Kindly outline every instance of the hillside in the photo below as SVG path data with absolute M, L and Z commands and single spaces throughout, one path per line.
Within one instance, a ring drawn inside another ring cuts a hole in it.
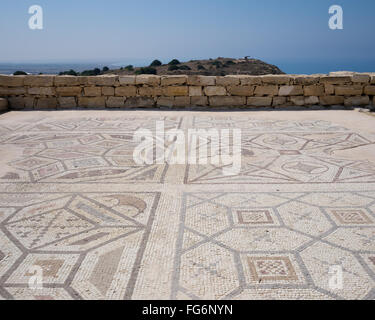
M 134 68 L 131 66 L 124 67 L 116 70 L 108 70 L 106 73 L 121 75 L 138 74 L 148 73 L 162 75 L 177 75 L 181 74 L 215 76 L 223 76 L 233 74 L 264 75 L 262 74 L 285 74 L 278 67 L 256 59 L 242 59 L 220 58 L 215 59 L 201 60 L 193 60 L 186 62 L 181 62 L 175 59 L 167 64 L 161 64 L 160 60 L 155 60 L 150 66 L 141 68 Z

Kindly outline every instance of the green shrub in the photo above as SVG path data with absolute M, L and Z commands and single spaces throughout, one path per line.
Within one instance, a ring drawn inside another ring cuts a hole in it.
M 105 67 L 103 67 L 102 71 L 105 72 L 109 71 L 109 69 L 106 65 Z
M 198 70 L 206 70 L 206 69 L 202 64 L 198 64 L 197 67 Z
M 179 70 L 191 70 L 191 68 L 189 66 L 185 65 L 181 65 L 179 68 Z
M 180 64 L 180 61 L 176 59 L 171 60 L 168 64 L 171 65 L 176 65 Z
M 101 70 L 98 68 L 96 68 L 92 70 L 86 70 L 80 73 L 80 75 L 85 76 L 96 76 L 101 74 Z
M 139 75 L 142 74 L 152 74 L 156 75 L 157 74 L 157 70 L 155 68 L 149 67 L 143 67 L 135 71 L 135 74 Z
M 212 64 L 214 66 L 217 68 L 219 68 L 223 67 L 223 64 L 219 61 L 215 60 L 217 61 L 213 61 Z
M 77 72 L 72 69 L 68 70 L 70 71 L 64 71 L 59 73 L 59 75 L 68 75 L 77 76 L 78 74 Z
M 23 71 L 17 71 L 12 74 L 14 75 L 27 75 L 27 73 Z
M 150 64 L 150 68 L 151 67 L 161 66 L 162 64 L 163 63 L 159 60 L 155 60 Z
M 133 65 L 129 65 L 125 67 L 125 70 L 130 71 L 134 71 L 134 69 Z
M 177 65 L 171 64 L 173 65 L 169 65 L 168 70 L 168 71 L 172 71 L 179 70 L 179 67 Z

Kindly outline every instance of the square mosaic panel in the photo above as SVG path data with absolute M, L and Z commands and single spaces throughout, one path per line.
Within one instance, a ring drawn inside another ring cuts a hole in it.
M 180 216 L 180 224 L 174 269 L 174 280 L 171 298 L 177 298 L 183 295 L 195 299 L 251 299 L 255 290 L 267 290 L 271 286 L 273 291 L 293 290 L 294 297 L 303 296 L 306 291 L 310 292 L 310 296 L 321 295 L 326 299 L 361 299 L 372 296 L 375 291 L 375 227 L 373 223 L 375 216 L 375 192 L 243 192 L 223 192 L 221 193 L 185 193 Z M 330 287 L 330 266 L 339 266 L 343 272 L 343 287 L 340 291 Z
M 0 198 L 0 293 L 7 298 L 66 299 L 78 297 L 88 299 L 131 299 L 139 268 L 151 229 L 160 195 L 159 193 L 87 193 L 78 194 L 66 193 L 25 193 L 21 194 L 3 193 Z M 39 267 L 43 276 L 43 286 L 36 291 L 30 290 L 30 280 Z M 57 291 L 49 292 L 52 285 Z

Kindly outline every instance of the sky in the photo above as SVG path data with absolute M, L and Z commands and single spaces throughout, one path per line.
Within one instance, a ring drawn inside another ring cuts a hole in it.
M 167 63 L 172 58 L 183 60 L 206 58 L 251 56 L 276 65 L 288 73 L 302 73 L 297 71 L 311 73 L 332 70 L 375 71 L 375 43 L 374 39 L 375 21 L 375 0 L 369 0 L 172 0 L 63 0 L 0 0 L 0 63 L 9 62 L 86 62 L 105 61 L 121 63 L 131 61 L 151 61 L 157 58 Z M 330 30 L 328 26 L 329 15 L 328 10 L 331 5 L 341 5 L 344 11 L 344 30 Z M 29 15 L 28 10 L 31 5 L 39 5 L 43 8 L 44 30 L 31 30 L 28 26 Z

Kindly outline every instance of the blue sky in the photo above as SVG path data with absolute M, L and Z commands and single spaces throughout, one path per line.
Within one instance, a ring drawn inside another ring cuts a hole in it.
M 200 58 L 233 57 L 252 56 L 288 69 L 287 72 L 294 72 L 293 65 L 298 66 L 304 63 L 308 69 L 320 72 L 319 68 L 354 69 L 358 71 L 375 71 L 375 43 L 374 39 L 375 21 L 375 0 L 191 0 L 187 1 L 177 0 L 63 0 L 0 0 L 0 37 L 1 41 L 0 62 L 11 62 L 104 61 L 119 62 L 140 59 L 140 61 L 158 58 L 165 62 L 174 57 L 184 60 Z M 344 30 L 333 31 L 328 28 L 328 8 L 334 4 L 342 5 L 344 12 Z M 44 29 L 36 31 L 28 29 L 28 8 L 35 4 L 41 5 L 44 11 Z

